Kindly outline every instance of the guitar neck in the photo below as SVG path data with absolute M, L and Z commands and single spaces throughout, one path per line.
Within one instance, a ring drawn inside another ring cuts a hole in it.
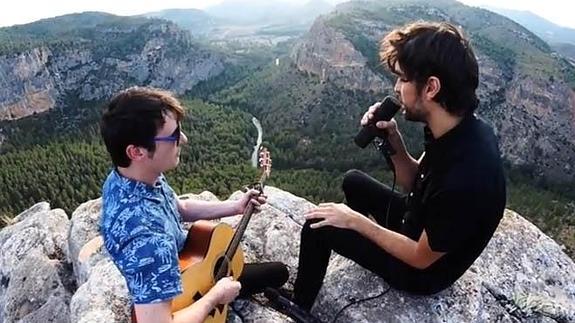
M 242 218 L 240 222 L 237 227 L 232 240 L 227 250 L 226 251 L 225 255 L 227 259 L 231 259 L 237 250 L 242 239 L 248 224 L 254 211 L 254 207 L 252 203 L 249 203 L 244 211 Z M 265 173 L 261 175 L 261 176 L 258 182 L 259 186 L 263 189 L 264 184 L 266 177 L 267 177 Z M 218 276 L 216 280 L 222 278 L 224 273 L 218 272 Z

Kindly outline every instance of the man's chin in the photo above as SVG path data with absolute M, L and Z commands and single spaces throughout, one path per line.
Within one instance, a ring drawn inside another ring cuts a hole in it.
M 415 114 L 411 113 L 406 109 L 404 109 L 403 112 L 404 119 L 408 121 L 417 122 L 425 122 L 425 120 L 421 117 Z
M 410 121 L 418 121 L 416 120 L 415 120 L 413 114 L 409 112 L 408 112 L 406 108 L 403 108 L 403 109 L 402 113 L 405 120 Z

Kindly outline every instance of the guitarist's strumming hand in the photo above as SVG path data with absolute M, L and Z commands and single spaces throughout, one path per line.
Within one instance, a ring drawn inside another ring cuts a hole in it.
M 358 222 L 368 219 L 344 204 L 328 203 L 321 203 L 317 207 L 310 210 L 304 215 L 306 220 L 317 219 L 321 221 L 311 224 L 310 228 L 314 229 L 329 225 L 334 227 L 354 230 Z
M 253 189 L 249 189 L 237 202 L 237 210 L 238 214 L 243 214 L 250 203 L 252 204 L 254 208 L 253 213 L 257 213 L 261 211 L 261 206 L 267 202 L 267 196 L 262 194 L 260 196 L 260 191 Z
M 212 293 L 216 303 L 215 305 L 224 304 L 230 303 L 232 301 L 238 296 L 241 288 L 241 283 L 232 279 L 231 277 L 224 277 L 218 281 L 210 290 L 209 293 Z

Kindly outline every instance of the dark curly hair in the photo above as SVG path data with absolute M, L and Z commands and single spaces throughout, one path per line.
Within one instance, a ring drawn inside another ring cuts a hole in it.
M 474 53 L 468 41 L 459 29 L 447 22 L 415 22 L 396 29 L 392 31 L 382 39 L 380 49 L 380 60 L 395 74 L 399 75 L 396 66 L 402 70 L 401 77 L 414 82 L 419 93 L 422 89 L 429 77 L 434 76 L 440 80 L 441 89 L 433 99 L 451 114 L 460 116 L 474 111 L 478 105 L 478 99 L 475 92 L 478 86 L 478 64 Z

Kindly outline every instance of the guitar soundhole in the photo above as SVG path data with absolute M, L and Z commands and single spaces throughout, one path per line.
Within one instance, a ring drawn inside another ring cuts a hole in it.
M 216 282 L 220 279 L 226 276 L 228 272 L 229 262 L 226 258 L 226 257 L 222 256 L 216 261 L 216 265 L 214 267 L 213 277 L 214 277 Z M 220 271 L 220 267 L 222 267 L 221 269 Z

